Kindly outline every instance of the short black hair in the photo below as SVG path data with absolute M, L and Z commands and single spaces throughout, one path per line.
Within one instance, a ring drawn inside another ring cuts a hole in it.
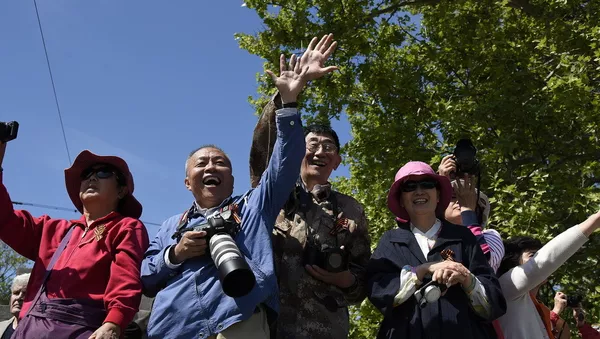
M 314 124 L 308 126 L 304 128 L 304 136 L 306 137 L 307 135 L 311 133 L 318 134 L 323 134 L 328 135 L 332 137 L 339 154 L 340 148 L 340 143 L 339 138 L 337 134 L 331 127 L 327 125 L 318 124 Z
M 230 159 L 226 152 L 221 148 L 213 144 L 205 144 L 195 149 L 189 153 L 186 159 L 185 166 L 185 172 L 187 177 L 187 168 L 189 159 L 200 150 L 210 148 L 215 149 L 223 154 L 228 161 L 229 161 L 230 167 L 232 167 L 232 164 Z
M 511 269 L 520 265 L 520 259 L 525 252 L 533 252 L 537 251 L 543 247 L 543 245 L 540 240 L 527 236 L 522 236 L 518 237 L 514 237 L 508 240 L 504 241 L 505 253 L 497 273 L 498 277 L 500 277 Z
M 217 150 L 224 154 L 227 158 L 228 157 L 225 151 L 219 147 L 213 144 L 205 144 L 195 149 L 191 152 L 189 154 L 187 158 L 187 159 L 191 158 L 194 154 L 203 149 L 210 148 L 216 149 Z

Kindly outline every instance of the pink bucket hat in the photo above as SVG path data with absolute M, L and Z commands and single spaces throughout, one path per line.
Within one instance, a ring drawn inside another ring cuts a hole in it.
M 408 222 L 410 218 L 405 208 L 401 204 L 400 198 L 401 186 L 408 176 L 422 176 L 434 179 L 438 182 L 438 186 L 440 193 L 439 201 L 436 210 L 436 215 L 443 217 L 445 210 L 450 202 L 452 195 L 453 189 L 449 179 L 447 177 L 436 174 L 430 166 L 424 162 L 414 161 L 409 162 L 399 169 L 395 176 L 394 182 L 388 194 L 388 207 L 400 222 Z

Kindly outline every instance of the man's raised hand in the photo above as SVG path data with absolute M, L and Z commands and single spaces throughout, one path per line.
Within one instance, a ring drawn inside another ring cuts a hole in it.
M 338 66 L 332 66 L 324 67 L 324 65 L 327 60 L 335 50 L 337 46 L 337 42 L 333 40 L 333 34 L 329 34 L 323 36 L 317 44 L 317 37 L 314 37 L 309 44 L 309 46 L 300 59 L 300 68 L 302 69 L 306 66 L 310 67 L 306 75 L 308 81 L 314 80 L 319 78 L 338 69 Z
M 276 76 L 272 71 L 266 69 L 266 73 L 270 75 L 274 82 L 280 94 L 281 98 L 284 103 L 297 102 L 297 97 L 308 81 L 307 74 L 309 67 L 307 66 L 301 67 L 296 55 L 292 55 L 289 62 L 289 65 L 286 65 L 286 59 L 283 53 L 280 57 L 280 75 Z

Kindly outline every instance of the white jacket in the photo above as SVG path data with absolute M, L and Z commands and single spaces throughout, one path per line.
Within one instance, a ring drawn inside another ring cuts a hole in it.
M 507 304 L 507 312 L 499 320 L 505 339 L 534 339 L 549 338 L 546 329 L 529 294 L 531 290 L 543 282 L 574 254 L 588 239 L 581 231 L 578 226 L 573 226 L 553 239 L 544 246 L 526 263 L 516 267 L 503 274 L 499 279 Z

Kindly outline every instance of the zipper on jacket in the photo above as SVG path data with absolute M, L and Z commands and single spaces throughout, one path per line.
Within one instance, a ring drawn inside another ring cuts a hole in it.
M 85 230 L 84 228 L 83 236 L 82 234 L 81 239 L 83 239 L 86 235 L 89 230 L 89 226 L 86 225 Z

